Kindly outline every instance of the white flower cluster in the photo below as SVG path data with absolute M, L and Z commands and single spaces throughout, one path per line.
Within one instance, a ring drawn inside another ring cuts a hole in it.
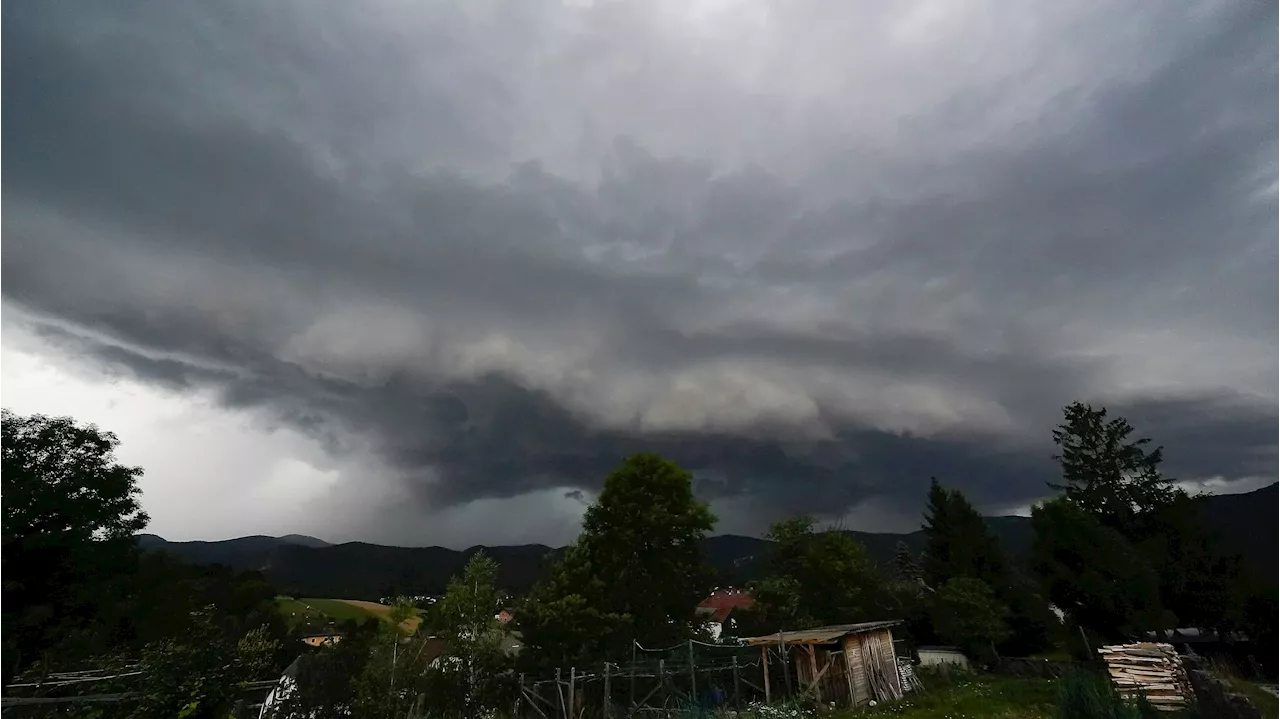
M 808 710 L 793 706 L 770 705 L 757 702 L 751 702 L 741 716 L 745 719 L 813 719 L 814 713 Z

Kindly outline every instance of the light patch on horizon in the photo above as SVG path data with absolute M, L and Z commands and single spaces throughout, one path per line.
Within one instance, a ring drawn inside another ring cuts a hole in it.
M 145 469 L 140 482 L 142 507 L 152 518 L 146 531 L 174 541 L 223 539 L 252 534 L 281 535 L 316 526 L 300 511 L 303 505 L 323 495 L 337 480 L 336 474 L 307 462 L 323 456 L 312 441 L 285 427 L 272 428 L 245 413 L 228 412 L 206 398 L 163 391 L 126 378 L 105 374 L 78 361 L 61 359 L 38 340 L 23 334 L 17 325 L 8 322 L 0 349 L 0 392 L 5 407 L 21 414 L 65 415 L 116 434 L 121 443 L 116 452 L 118 462 Z

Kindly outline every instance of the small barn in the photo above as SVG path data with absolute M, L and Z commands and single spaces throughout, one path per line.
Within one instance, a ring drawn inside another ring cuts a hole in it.
M 771 693 L 769 674 L 773 671 L 777 682 L 792 682 L 793 692 L 810 694 L 819 701 L 844 706 L 857 706 L 872 700 L 900 699 L 903 693 L 894 651 L 892 628 L 902 624 L 898 619 L 854 624 L 836 625 L 748 638 L 744 640 L 747 644 L 761 647 L 767 699 Z

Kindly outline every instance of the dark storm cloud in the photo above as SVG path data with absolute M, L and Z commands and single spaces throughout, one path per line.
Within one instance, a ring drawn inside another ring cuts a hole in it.
M 1053 472 L 1048 434 L 1062 405 L 1077 398 L 1110 405 L 1164 445 L 1178 477 L 1275 475 L 1276 90 L 1274 8 L 1260 4 L 1203 5 L 1199 15 L 1109 2 L 1044 16 L 1051 42 L 1016 81 L 983 57 L 938 68 L 937 78 L 908 85 L 869 72 L 876 62 L 910 75 L 922 60 L 915 37 L 940 22 L 895 4 L 855 19 L 906 38 L 849 51 L 793 6 L 747 31 L 791 49 L 774 58 L 728 53 L 730 39 L 709 33 L 698 56 L 680 38 L 705 26 L 625 3 L 578 9 L 533 2 L 510 14 L 427 5 L 356 14 L 341 2 L 265 7 L 233 2 L 192 6 L 4 6 L 4 299 L 60 348 L 177 391 L 213 390 L 226 406 L 255 408 L 316 436 L 337 451 L 359 438 L 429 507 L 559 487 L 590 489 L 628 452 L 658 450 L 694 470 L 706 495 L 749 500 L 762 518 L 786 511 L 840 512 L 872 497 L 910 515 L 932 474 L 964 488 L 986 507 L 1003 508 L 1041 496 Z M 976 51 L 960 17 L 961 28 L 934 41 L 962 56 Z M 848 78 L 806 69 L 848 63 Z M 877 105 L 846 113 L 855 95 Z M 623 18 L 648 44 L 622 36 Z

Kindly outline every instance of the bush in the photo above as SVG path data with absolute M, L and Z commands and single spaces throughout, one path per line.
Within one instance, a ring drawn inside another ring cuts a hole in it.
M 1059 682 L 1058 719 L 1152 719 L 1159 714 L 1144 697 L 1132 703 L 1123 699 L 1114 691 L 1110 683 L 1104 678 L 1083 670 L 1073 670 L 1064 674 Z
M 266 677 L 275 678 L 272 657 L 279 647 L 264 628 L 253 630 L 238 639 L 217 625 L 210 609 L 193 614 L 188 635 L 179 639 L 168 639 L 147 646 L 141 657 L 142 685 L 147 687 L 134 715 L 141 717 L 177 717 L 181 719 L 213 719 L 227 716 L 244 683 Z

